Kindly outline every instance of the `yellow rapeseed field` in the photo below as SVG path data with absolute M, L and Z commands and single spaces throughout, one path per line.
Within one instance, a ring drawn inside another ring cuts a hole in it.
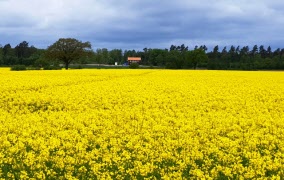
M 7 179 L 192 179 L 284 179 L 284 72 L 203 71 L 179 70 L 94 70 L 28 71 L 16 72 L 3 68 L 0 73 L 0 178 Z

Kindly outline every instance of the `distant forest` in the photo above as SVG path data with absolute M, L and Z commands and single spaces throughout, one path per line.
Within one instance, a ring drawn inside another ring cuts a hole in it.
M 158 49 L 144 48 L 143 51 L 127 50 L 116 49 L 110 50 L 104 48 L 95 50 L 86 57 L 80 59 L 72 63 L 81 64 L 105 64 L 114 65 L 116 61 L 120 65 L 127 63 L 127 57 L 141 57 L 142 61 L 140 63 L 141 65 L 154 66 L 158 66 L 171 69 L 193 69 L 200 68 L 205 69 L 252 70 L 279 70 L 284 70 L 284 48 L 278 48 L 273 51 L 270 46 L 267 47 L 255 45 L 251 47 L 247 46 L 242 47 L 238 46 L 222 47 L 221 49 L 217 44 L 210 52 L 205 45 L 201 46 L 195 46 L 195 48 L 191 50 L 183 44 L 178 46 L 172 44 L 169 49 Z M 11 66 L 16 65 L 35 66 L 33 67 L 42 66 L 48 64 L 57 63 L 56 61 L 48 59 L 45 56 L 46 49 L 39 49 L 33 46 L 30 46 L 28 42 L 24 41 L 13 47 L 9 44 L 2 46 L 0 44 L 0 66 Z

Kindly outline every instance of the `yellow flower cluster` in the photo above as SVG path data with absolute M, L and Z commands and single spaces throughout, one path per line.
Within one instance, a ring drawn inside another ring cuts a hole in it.
M 34 71 L 16 72 L 0 68 L 0 179 L 187 179 L 253 179 L 257 178 L 270 179 L 283 179 L 284 175 L 284 72 L 199 71 L 167 70 L 90 70 Z

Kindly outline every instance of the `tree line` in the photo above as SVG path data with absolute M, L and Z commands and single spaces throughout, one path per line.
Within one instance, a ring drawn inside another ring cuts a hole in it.
M 269 45 L 266 49 L 263 45 L 259 46 L 255 45 L 251 48 L 248 46 L 244 46 L 242 47 L 238 46 L 236 47 L 232 45 L 228 50 L 225 46 L 220 52 L 219 46 L 215 46 L 211 52 L 207 53 L 209 60 L 207 63 L 207 69 L 241 69 L 245 70 L 264 69 L 284 69 L 284 48 L 278 48 L 273 51 Z
M 35 61 L 39 59 L 41 57 L 45 50 L 41 49 L 39 49 L 33 46 L 29 46 L 28 42 L 24 41 L 20 43 L 15 47 L 14 48 L 9 44 L 7 44 L 3 46 L 0 45 L 0 65 L 10 66 L 11 65 L 25 65 L 29 66 L 30 65 L 34 65 Z
M 220 48 L 217 44 L 210 52 L 205 45 L 197 46 L 193 49 L 189 49 L 188 46 L 183 45 L 171 45 L 169 49 L 157 49 L 145 48 L 141 51 L 116 49 L 109 50 L 106 48 L 99 48 L 92 51 L 90 42 L 83 43 L 71 38 L 66 39 L 61 39 L 46 49 L 39 49 L 33 46 L 30 46 L 28 42 L 24 41 L 13 47 L 9 44 L 2 46 L 0 44 L 0 65 L 5 66 L 20 65 L 40 67 L 63 63 L 67 69 L 70 63 L 85 64 L 107 64 L 112 65 L 116 62 L 119 64 L 127 64 L 127 57 L 141 57 L 140 65 L 154 66 L 158 66 L 171 69 L 194 69 L 198 68 L 209 69 L 237 69 L 245 70 L 268 69 L 284 69 L 284 49 L 277 48 L 273 52 L 270 46 L 266 48 L 262 45 L 254 45 L 253 47 L 245 46 L 233 46 Z M 63 49 L 72 52 L 71 54 L 63 55 L 60 50 Z M 86 47 L 88 48 L 87 53 L 82 54 Z M 77 47 L 82 45 L 81 49 Z

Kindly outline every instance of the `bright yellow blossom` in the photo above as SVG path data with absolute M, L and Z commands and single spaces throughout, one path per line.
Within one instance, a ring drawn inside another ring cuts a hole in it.
M 51 71 L 34 71 L 16 72 L 0 68 L 0 179 L 187 179 L 280 179 L 284 177 L 284 72 L 275 72 L 208 71 L 170 70 L 85 70 Z

